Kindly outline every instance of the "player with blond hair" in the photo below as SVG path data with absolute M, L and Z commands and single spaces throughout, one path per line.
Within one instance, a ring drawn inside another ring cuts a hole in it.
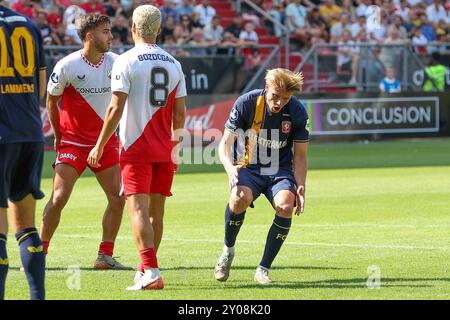
M 155 44 L 161 25 L 161 14 L 158 8 L 151 5 L 140 5 L 133 11 L 132 35 L 135 43 L 135 47 L 118 57 L 114 64 L 112 72 L 112 99 L 106 115 L 102 131 L 95 147 L 91 150 L 88 161 L 93 167 L 97 166 L 102 156 L 104 146 L 120 122 L 120 135 L 121 144 L 120 161 L 123 185 L 122 190 L 127 199 L 130 218 L 135 240 L 141 259 L 135 278 L 135 285 L 127 288 L 129 290 L 162 289 L 164 285 L 158 266 L 156 251 L 162 238 L 164 206 L 166 197 L 171 196 L 171 188 L 174 171 L 174 165 L 171 157 L 173 148 L 180 141 L 174 141 L 173 132 L 184 127 L 184 122 L 186 87 L 184 76 L 180 63 L 170 55 Z
M 246 209 L 263 193 L 275 209 L 275 218 L 269 230 L 262 259 L 255 273 L 254 280 L 263 285 L 270 284 L 269 270 L 288 234 L 291 225 L 293 209 L 297 203 L 296 215 L 303 213 L 305 201 L 305 186 L 307 170 L 307 151 L 309 135 L 308 128 L 308 117 L 305 107 L 294 95 L 302 90 L 303 78 L 302 73 L 295 73 L 285 69 L 277 68 L 268 71 L 265 78 L 266 85 L 264 90 L 254 90 L 239 97 L 232 108 L 230 116 L 225 125 L 225 132 L 219 146 L 219 156 L 228 175 L 231 193 L 225 213 L 225 237 L 223 249 L 214 271 L 215 277 L 218 281 L 224 281 L 228 279 L 232 262 L 235 255 L 236 238 L 244 220 Z

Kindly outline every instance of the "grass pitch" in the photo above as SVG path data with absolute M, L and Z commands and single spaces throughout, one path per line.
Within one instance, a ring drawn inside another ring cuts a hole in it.
M 450 139 L 368 143 L 311 144 L 305 214 L 293 218 L 293 225 L 286 242 L 273 265 L 271 276 L 275 283 L 269 287 L 262 287 L 253 282 L 253 274 L 261 258 L 268 229 L 275 213 L 263 196 L 255 202 L 255 209 L 249 209 L 237 243 L 236 254 L 229 280 L 225 283 L 218 283 L 213 276 L 213 268 L 222 247 L 224 210 L 228 197 L 227 177 L 220 166 L 206 167 L 211 173 L 189 173 L 206 169 L 198 166 L 184 166 L 176 176 L 173 188 L 174 197 L 166 201 L 165 232 L 158 256 L 166 287 L 163 291 L 127 292 L 124 288 L 132 284 L 134 271 L 96 271 L 92 269 L 101 235 L 101 222 L 106 200 L 95 179 L 89 175 L 80 179 L 65 210 L 59 227 L 52 241 L 47 261 L 46 286 L 48 299 L 357 299 L 450 299 Z M 18 248 L 11 233 L 8 240 L 10 267 L 6 289 L 6 299 L 28 299 L 28 288 L 24 273 L 19 271 L 20 263 Z M 126 210 L 114 253 L 123 264 L 136 266 L 139 260 L 132 236 Z M 48 199 L 52 183 L 48 166 L 53 156 L 49 152 L 46 163 L 47 169 L 42 184 L 47 198 L 38 202 L 37 221 L 39 226 L 43 207 Z M 376 270 L 380 276 L 379 289 L 369 289 L 366 284 L 371 270 Z M 79 266 L 80 290 L 71 290 L 76 284 L 70 266 Z

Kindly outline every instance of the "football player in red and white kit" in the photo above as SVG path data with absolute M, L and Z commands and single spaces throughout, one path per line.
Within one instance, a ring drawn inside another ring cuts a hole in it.
M 141 259 L 141 263 L 135 277 L 135 285 L 127 288 L 129 290 L 154 289 L 162 289 L 164 285 L 158 267 L 156 251 L 161 240 L 165 198 L 171 195 L 171 188 L 174 170 L 171 154 L 174 147 L 179 142 L 173 138 L 177 129 L 183 129 L 184 123 L 186 87 L 184 76 L 180 63 L 155 44 L 161 25 L 161 14 L 158 8 L 150 5 L 141 5 L 133 11 L 132 35 L 136 46 L 116 59 L 112 73 L 112 99 L 106 115 L 102 131 L 95 147 L 91 151 L 88 158 L 89 164 L 94 167 L 100 164 L 106 153 L 106 145 L 109 138 L 114 132 L 120 120 L 120 139 L 121 143 L 120 160 L 123 188 L 123 192 L 127 199 L 132 228 Z
M 88 165 L 87 158 L 90 150 L 95 144 L 102 127 L 107 107 L 111 98 L 111 75 L 112 67 L 117 55 L 108 51 L 112 44 L 111 24 L 108 16 L 96 14 L 81 16 L 77 21 L 77 30 L 84 45 L 82 49 L 67 56 L 57 63 L 49 79 L 47 100 L 46 104 L 50 121 L 55 135 L 54 147 L 57 152 L 52 194 L 44 210 L 40 233 L 46 254 L 51 239 L 60 221 L 61 213 L 69 198 L 76 182 Z M 120 196 L 120 172 L 118 148 L 118 139 L 116 135 L 110 138 L 105 147 L 105 153 L 99 167 L 89 167 L 95 174 L 98 181 L 107 196 L 108 204 L 103 219 L 103 233 L 97 259 L 94 265 L 95 269 L 130 269 L 117 262 L 113 257 L 114 242 L 120 227 L 125 199 Z M 58 108 L 58 102 L 61 98 L 61 109 Z

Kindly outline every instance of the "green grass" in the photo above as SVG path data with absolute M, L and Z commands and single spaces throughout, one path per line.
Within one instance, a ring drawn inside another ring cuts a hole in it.
M 177 174 L 173 186 L 174 197 L 167 201 L 164 236 L 158 257 L 167 288 L 159 292 L 128 292 L 123 289 L 132 283 L 133 271 L 102 272 L 91 270 L 101 233 L 101 219 L 106 201 L 94 178 L 90 176 L 80 179 L 63 215 L 61 223 L 53 239 L 47 261 L 46 285 L 48 299 L 393 299 L 450 299 L 450 216 L 449 201 L 450 179 L 450 139 L 368 143 L 311 144 L 305 214 L 293 218 L 293 227 L 271 270 L 273 286 L 261 288 L 253 280 L 254 271 L 260 260 L 267 232 L 273 218 L 273 210 L 263 196 L 257 200 L 255 209 L 249 209 L 238 239 L 237 252 L 230 278 L 226 283 L 218 283 L 213 276 L 213 268 L 222 246 L 224 209 L 228 196 L 227 179 L 224 173 L 195 173 Z M 28 299 L 28 291 L 24 273 L 19 271 L 18 247 L 10 233 L 8 244 L 11 268 L 7 280 L 7 299 Z M 128 219 L 125 213 L 115 251 L 121 262 L 134 266 L 139 262 Z M 69 290 L 65 282 L 70 276 L 66 269 L 71 265 L 81 265 L 81 291 Z M 377 265 L 381 272 L 381 288 L 369 290 L 366 286 L 368 266 Z M 43 179 L 43 189 L 49 196 L 52 182 L 47 172 L 47 178 Z M 38 203 L 37 217 L 39 221 L 46 199 Z M 185 166 L 184 171 L 201 169 Z

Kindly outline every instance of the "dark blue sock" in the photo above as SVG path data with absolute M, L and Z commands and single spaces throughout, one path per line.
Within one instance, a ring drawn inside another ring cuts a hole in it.
M 242 225 L 245 217 L 245 211 L 242 213 L 236 214 L 232 212 L 229 206 L 229 204 L 228 203 L 226 208 L 225 215 L 225 245 L 228 247 L 233 247 L 235 244 L 237 236 Z
M 271 227 L 269 230 L 266 242 L 266 244 L 262 260 L 259 265 L 265 268 L 270 269 L 271 265 L 279 251 L 287 236 L 290 228 L 292 219 L 276 216 Z
M 15 235 L 19 245 L 22 264 L 30 287 L 30 300 L 41 300 L 45 299 L 45 290 L 44 286 L 45 270 L 45 255 L 42 243 L 37 231 L 36 228 L 28 228 L 19 232 Z
M 8 260 L 6 248 L 6 242 L 7 238 L 5 234 L 0 234 L 0 300 L 4 300 L 5 287 L 5 283 L 7 275 L 8 269 Z

